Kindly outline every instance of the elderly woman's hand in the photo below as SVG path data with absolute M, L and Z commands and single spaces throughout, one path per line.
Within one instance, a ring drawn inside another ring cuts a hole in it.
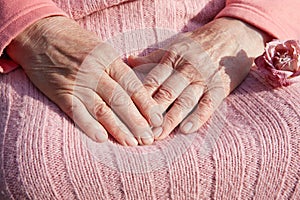
M 43 19 L 33 24 L 13 40 L 11 44 L 8 46 L 7 51 L 11 58 L 22 66 L 33 83 L 45 94 L 59 106 L 62 110 L 72 118 L 75 122 L 89 137 L 98 142 L 102 142 L 107 140 L 107 131 L 120 143 L 124 145 L 151 144 L 154 139 L 150 126 L 160 126 L 162 122 L 162 115 L 156 103 L 147 92 L 140 81 L 135 75 L 131 68 L 126 65 L 118 56 L 112 47 L 100 41 L 100 39 L 93 34 L 83 29 L 75 22 L 65 17 L 56 16 Z
M 158 103 L 162 105 L 166 113 L 162 127 L 154 129 L 154 134 L 162 131 L 161 135 L 156 139 L 164 139 L 176 126 L 180 124 L 180 130 L 184 133 L 190 133 L 195 131 L 201 127 L 209 118 L 227 95 L 242 82 L 248 73 L 253 62 L 253 58 L 259 55 L 263 51 L 264 45 L 264 34 L 238 20 L 221 18 L 213 21 L 191 33 L 187 33 L 177 39 L 169 46 L 165 49 L 158 50 L 144 57 L 134 57 L 132 56 L 128 58 L 129 64 L 134 67 L 152 64 L 156 65 L 145 78 L 144 85 Z

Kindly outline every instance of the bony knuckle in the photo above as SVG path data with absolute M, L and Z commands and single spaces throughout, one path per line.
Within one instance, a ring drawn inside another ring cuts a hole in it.
M 202 104 L 208 107 L 211 107 L 213 103 L 212 99 L 208 97 L 206 97 L 201 100 Z
M 177 121 L 179 120 L 176 120 L 180 117 L 180 113 L 178 116 L 172 115 L 166 115 L 164 124 L 167 124 L 171 126 L 177 125 Z
M 214 105 L 212 100 L 208 98 L 206 98 L 202 99 L 202 102 L 201 102 L 203 109 L 205 112 L 206 113 L 210 112 L 214 109 Z
M 141 90 L 142 86 L 142 84 L 134 79 L 133 77 L 132 79 L 128 79 L 127 84 L 126 82 L 125 87 L 124 89 L 129 93 L 127 94 L 131 96 L 136 93 L 140 90 Z
M 142 102 L 147 105 L 149 104 L 149 102 L 148 98 L 145 97 L 150 97 L 147 92 L 145 93 L 146 92 L 142 90 L 138 90 L 136 91 L 131 95 L 131 99 L 135 102 L 137 101 Z M 140 105 L 143 106 L 145 105 Z
M 174 44 L 169 48 L 168 53 L 168 58 L 172 58 L 172 56 L 179 56 L 179 55 L 181 52 L 181 43 L 177 43 L 175 44 Z
M 201 71 L 194 65 L 190 63 L 192 62 L 186 61 L 184 63 L 177 67 L 176 66 L 176 71 L 179 73 L 189 81 L 192 82 L 196 81 L 200 79 L 201 79 Z
M 98 117 L 98 119 L 108 114 L 110 110 L 109 109 L 106 105 L 105 102 L 101 102 L 97 103 L 94 107 L 94 112 L 96 116 L 97 119 Z
M 118 80 L 119 84 L 123 86 L 124 90 L 128 92 L 130 94 L 139 89 L 142 85 L 138 78 L 136 76 L 134 72 L 128 69 L 122 71 L 122 68 L 120 71 L 116 72 L 115 73 L 115 74 L 111 76 L 113 77 L 117 80 Z
M 74 110 L 75 110 L 79 107 L 75 104 L 67 104 L 69 105 L 65 105 L 63 109 L 66 114 L 72 118 L 74 117 Z
M 200 107 L 202 108 L 201 111 L 201 115 L 210 115 L 215 110 L 216 106 L 212 99 L 208 98 L 203 98 L 205 99 L 202 99 L 200 103 Z
M 197 100 L 191 96 L 185 95 L 187 96 L 182 96 L 182 97 L 177 99 L 176 104 L 181 107 L 187 109 L 192 109 L 195 105 Z
M 130 97 L 125 93 L 119 90 L 120 91 L 115 91 L 112 96 L 110 100 L 110 105 L 113 109 L 113 107 L 128 106 L 130 105 Z
M 198 111 L 193 113 L 192 117 L 193 119 L 199 121 L 197 122 L 205 121 L 207 117 L 208 119 L 210 115 L 210 111 L 209 113 L 208 110 L 204 109 L 205 110 Z
M 144 83 L 145 86 L 150 86 L 151 87 L 160 85 L 159 84 L 159 82 L 155 76 L 149 76 L 145 78 Z
M 158 91 L 155 96 L 156 99 L 164 100 L 168 102 L 173 100 L 175 97 L 175 91 L 169 88 L 161 87 Z

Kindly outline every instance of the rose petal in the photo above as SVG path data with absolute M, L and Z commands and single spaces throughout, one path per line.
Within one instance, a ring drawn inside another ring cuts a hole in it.
M 13 70 L 17 68 L 18 67 L 20 66 L 11 60 L 6 59 L 2 58 L 1 58 L 0 61 L 0 73 L 8 73 Z
M 295 40 L 286 40 L 284 41 L 274 40 L 266 44 L 265 51 L 263 54 L 255 59 L 255 64 L 257 65 L 257 69 L 266 77 L 267 81 L 271 83 L 274 87 L 283 86 L 287 86 L 298 81 L 300 78 L 298 78 L 300 74 L 300 42 Z

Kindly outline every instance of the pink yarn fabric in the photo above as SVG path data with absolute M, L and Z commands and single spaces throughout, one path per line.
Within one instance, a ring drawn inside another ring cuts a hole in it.
M 62 111 L 33 86 L 22 70 L 18 69 L 8 74 L 0 76 L 0 199 L 57 199 L 61 200 L 72 199 L 233 199 L 300 199 L 300 130 L 300 96 L 299 83 L 286 88 L 274 90 L 258 73 L 252 72 L 240 87 L 227 98 L 206 125 L 195 134 L 184 135 L 176 131 L 166 140 L 157 142 L 152 146 L 130 148 L 120 146 L 112 140 L 102 144 L 94 143 L 82 133 Z M 57 0 L 57 5 L 74 18 L 84 27 L 94 31 L 103 39 L 109 42 L 123 54 L 139 53 L 148 47 L 153 48 L 163 45 L 167 39 L 182 31 L 191 30 L 206 23 L 215 17 L 224 6 L 225 1 L 197 0 L 175 1 L 156 0 L 152 1 L 99 1 L 98 5 L 91 0 L 79 1 Z
M 0 122 L 0 153 L 1 157 L 0 176 L 0 199 L 57 199 L 61 200 L 72 199 L 187 199 L 300 199 L 299 171 L 300 165 L 300 134 L 299 130 L 300 122 L 300 116 L 299 83 L 283 89 L 274 90 L 258 75 L 252 72 L 241 86 L 225 100 L 209 123 L 196 134 L 184 135 L 175 132 L 171 137 L 163 141 L 157 142 L 152 146 L 131 148 L 122 147 L 114 142 L 98 144 L 92 142 L 50 101 L 37 90 L 26 77 L 21 69 L 0 77 L 1 102 L 0 107 L 1 115 Z

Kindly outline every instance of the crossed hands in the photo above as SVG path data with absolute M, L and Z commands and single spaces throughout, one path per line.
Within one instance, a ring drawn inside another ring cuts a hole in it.
M 12 59 L 21 65 L 32 82 L 47 96 L 54 102 L 92 139 L 98 142 L 105 142 L 109 134 L 121 144 L 126 146 L 147 145 L 152 144 L 154 140 L 165 139 L 175 127 L 179 126 L 182 133 L 191 133 L 196 131 L 207 121 L 223 100 L 232 90 L 238 86 L 247 75 L 255 57 L 262 53 L 266 36 L 257 30 L 238 20 L 222 18 L 217 19 L 193 32 L 184 34 L 163 49 L 158 50 L 144 57 L 129 57 L 128 62 L 131 67 L 143 68 L 145 66 L 151 68 L 143 83 L 138 79 L 133 70 L 120 59 L 116 51 L 110 46 L 91 33 L 83 29 L 73 21 L 64 17 L 49 17 L 36 22 L 16 37 L 7 48 L 7 52 Z

